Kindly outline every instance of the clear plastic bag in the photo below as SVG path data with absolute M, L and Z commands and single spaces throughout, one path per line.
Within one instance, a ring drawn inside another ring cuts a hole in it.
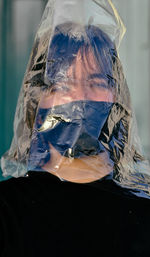
M 138 136 L 135 117 L 131 102 L 129 91 L 118 54 L 117 49 L 125 32 L 125 28 L 115 8 L 110 0 L 49 0 L 44 13 L 37 33 L 18 101 L 14 123 L 14 137 L 9 151 L 5 153 L 1 160 L 1 165 L 4 177 L 10 176 L 17 177 L 24 176 L 30 171 L 46 171 L 58 176 L 61 180 L 82 183 L 87 183 L 105 178 L 113 180 L 116 184 L 139 196 L 150 197 L 150 169 L 148 161 L 144 158 L 140 141 Z

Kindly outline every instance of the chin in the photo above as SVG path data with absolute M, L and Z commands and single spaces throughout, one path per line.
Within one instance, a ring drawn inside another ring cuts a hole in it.
M 93 156 L 87 156 L 79 158 L 69 158 L 62 156 L 60 156 L 59 161 L 58 163 L 58 158 L 53 158 L 47 163 L 42 167 L 45 171 L 47 171 L 63 180 L 64 180 L 76 183 L 89 183 L 100 179 L 112 172 L 113 168 L 112 162 L 109 159 L 107 154 L 105 153 L 101 153 L 101 154 Z

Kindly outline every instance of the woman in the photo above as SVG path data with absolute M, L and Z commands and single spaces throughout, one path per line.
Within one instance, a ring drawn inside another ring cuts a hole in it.
M 15 136 L 11 149 L 3 158 L 4 176 L 6 171 L 15 177 L 26 173 L 25 165 L 28 165 L 27 177 L 13 178 L 0 183 L 0 256 L 51 256 L 56 257 L 65 256 L 116 257 L 132 256 L 136 257 L 149 256 L 149 231 L 150 227 L 149 218 L 150 207 L 149 202 L 132 197 L 134 193 L 138 194 L 145 185 L 137 183 L 138 179 L 142 182 L 142 177 L 136 177 L 136 183 L 133 178 L 132 170 L 128 174 L 128 167 L 132 168 L 132 164 L 142 161 L 141 155 L 136 152 L 134 148 L 130 151 L 129 137 L 131 116 L 130 98 L 119 60 L 114 45 L 107 35 L 96 26 L 91 25 L 78 28 L 76 23 L 63 23 L 55 28 L 53 36 L 49 45 L 49 32 L 40 40 L 36 40 L 32 53 L 16 113 Z M 120 184 L 128 189 L 121 188 Z
M 96 26 L 88 26 L 83 29 L 83 34 L 80 38 L 74 37 L 69 34 L 79 25 L 71 23 L 67 23 L 56 26 L 54 34 L 49 47 L 45 75 L 45 84 L 40 86 L 43 90 L 38 106 L 35 123 L 33 131 L 28 166 L 28 170 L 45 170 L 63 179 L 75 182 L 85 183 L 100 179 L 113 171 L 114 167 L 114 158 L 116 165 L 119 160 L 128 141 L 128 127 L 129 119 L 129 115 L 126 110 L 119 112 L 116 116 L 116 108 L 120 109 L 121 105 L 117 101 L 117 89 L 119 81 L 118 74 L 113 69 L 118 66 L 119 60 L 114 45 L 106 34 Z M 106 147 L 103 142 L 107 133 L 105 128 L 107 125 L 114 135 L 114 130 L 117 126 L 117 133 L 120 133 L 120 138 L 116 137 L 120 145 L 112 147 L 116 141 L 115 137 L 111 140 L 112 135 L 108 133 L 109 141 Z M 110 126 L 108 123 L 109 116 L 114 124 Z M 119 125 L 122 121 L 123 128 L 119 131 Z

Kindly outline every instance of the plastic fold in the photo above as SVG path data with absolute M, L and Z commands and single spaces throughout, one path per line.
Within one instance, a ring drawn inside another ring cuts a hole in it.
M 145 159 L 137 130 L 137 125 L 128 87 L 118 55 L 118 48 L 125 31 L 123 23 L 116 9 L 110 0 L 49 0 L 46 7 L 38 29 L 18 100 L 14 122 L 14 135 L 10 149 L 1 157 L 1 165 L 4 177 L 15 177 L 26 176 L 31 171 L 40 172 L 49 172 L 57 176 L 63 181 L 69 181 L 77 183 L 84 183 L 106 179 L 112 180 L 121 187 L 128 189 L 130 193 L 140 197 L 150 197 L 150 169 L 149 162 Z

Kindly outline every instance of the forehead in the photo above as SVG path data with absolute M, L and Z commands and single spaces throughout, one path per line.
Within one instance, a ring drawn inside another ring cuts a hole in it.
M 87 80 L 90 76 L 91 75 L 96 73 L 100 73 L 102 71 L 97 63 L 95 56 L 92 49 L 88 48 L 87 50 L 83 49 L 80 49 L 77 54 L 75 59 L 67 71 L 67 77 L 73 78 L 77 80 Z

